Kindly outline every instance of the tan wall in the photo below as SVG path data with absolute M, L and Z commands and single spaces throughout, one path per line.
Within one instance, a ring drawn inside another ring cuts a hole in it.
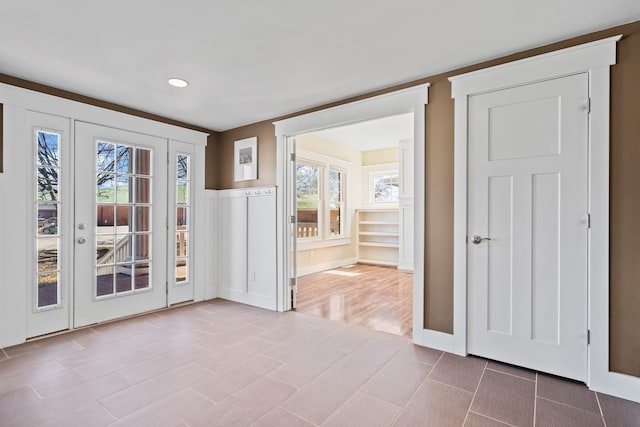
M 399 149 L 396 147 L 382 149 L 365 151 L 362 154 L 362 165 L 365 166 L 377 165 L 391 163 L 399 163 Z
M 618 45 L 618 64 L 612 67 L 611 84 L 611 197 L 610 352 L 612 370 L 640 377 L 640 218 L 640 192 L 637 187 L 640 182 L 640 74 L 640 21 L 634 23 L 582 36 L 438 75 L 298 113 L 305 113 L 424 83 L 430 82 L 429 103 L 426 109 L 425 150 L 426 154 L 425 201 L 425 328 L 451 333 L 453 329 L 453 132 L 454 106 L 447 77 L 619 34 L 625 35 Z M 273 128 L 263 123 L 242 127 L 240 133 L 246 136 L 259 132 L 274 134 Z M 268 166 L 275 170 L 275 161 Z M 232 174 L 227 171 L 226 182 Z M 275 143 L 268 146 L 275 151 Z

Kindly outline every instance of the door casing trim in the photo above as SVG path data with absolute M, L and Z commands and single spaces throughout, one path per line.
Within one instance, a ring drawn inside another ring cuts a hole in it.
M 591 113 L 589 121 L 588 209 L 591 216 L 591 226 L 588 239 L 588 323 L 591 334 L 591 344 L 587 347 L 588 360 L 587 385 L 594 390 L 637 401 L 640 394 L 640 378 L 609 372 L 609 142 L 610 66 L 616 63 L 616 45 L 622 36 L 615 36 L 597 41 L 449 78 L 452 83 L 452 97 L 455 101 L 454 169 L 454 330 L 449 351 L 462 355 L 467 355 L 467 186 L 468 96 L 486 92 L 586 72 L 589 76 L 589 94 L 591 101 Z

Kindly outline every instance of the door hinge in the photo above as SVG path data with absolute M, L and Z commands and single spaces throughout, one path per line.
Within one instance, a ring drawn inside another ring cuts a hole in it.
M 296 217 L 295 215 L 291 215 L 290 218 L 290 222 L 291 224 L 295 224 L 296 222 Z
M 294 153 L 290 153 L 290 160 L 292 161 L 296 161 L 296 154 Z
M 591 227 L 591 214 L 589 214 L 591 213 L 587 214 L 587 226 L 589 230 Z
M 588 98 L 587 101 L 587 113 L 590 114 L 591 112 L 591 98 Z
M 587 330 L 587 345 L 590 345 L 590 330 Z
M 295 288 L 296 286 L 296 278 L 290 278 L 290 286 L 291 288 Z
M 167 162 L 169 165 L 170 161 L 170 154 L 171 153 L 167 152 Z

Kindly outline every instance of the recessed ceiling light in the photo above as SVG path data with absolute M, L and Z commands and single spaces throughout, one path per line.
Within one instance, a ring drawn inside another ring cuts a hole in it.
M 188 86 L 188 82 L 186 80 L 178 78 L 169 78 L 168 81 L 169 84 L 175 87 L 179 87 L 181 88 L 186 87 Z

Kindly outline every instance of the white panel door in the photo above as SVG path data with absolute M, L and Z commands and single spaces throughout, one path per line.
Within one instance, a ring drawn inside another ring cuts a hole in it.
M 75 144 L 75 258 L 74 267 L 75 311 L 74 326 L 77 327 L 160 308 L 166 307 L 167 251 L 167 140 L 137 133 L 85 123 L 77 122 Z
M 468 274 L 468 348 L 470 353 L 578 380 L 585 380 L 587 372 L 587 340 L 588 138 L 588 77 L 585 73 L 469 97 Z

